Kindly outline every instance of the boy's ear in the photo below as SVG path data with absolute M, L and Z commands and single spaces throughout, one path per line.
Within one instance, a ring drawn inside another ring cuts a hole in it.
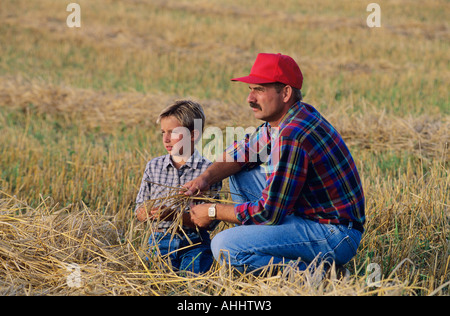
M 191 131 L 191 141 L 196 142 L 199 140 L 201 134 L 200 133 L 197 129 L 193 129 L 195 130 Z

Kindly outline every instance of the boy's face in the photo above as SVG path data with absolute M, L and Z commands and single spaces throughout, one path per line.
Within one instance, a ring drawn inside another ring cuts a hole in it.
M 193 142 L 193 136 L 189 129 L 181 125 L 179 121 L 173 116 L 169 116 L 160 119 L 161 128 L 163 143 L 165 148 L 171 156 L 183 156 L 190 157 L 192 154 L 194 149 Z

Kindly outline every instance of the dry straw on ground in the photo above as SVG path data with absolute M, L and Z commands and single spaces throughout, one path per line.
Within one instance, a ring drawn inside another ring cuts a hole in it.
M 286 270 L 270 277 L 257 278 L 252 275 L 240 274 L 226 266 L 216 267 L 210 272 L 202 276 L 175 273 L 169 265 L 158 257 L 151 257 L 149 262 L 145 262 L 145 253 L 139 253 L 126 236 L 129 232 L 122 232 L 113 218 L 91 211 L 83 205 L 60 209 L 48 206 L 49 201 L 45 200 L 36 208 L 32 208 L 24 202 L 3 194 L 0 200 L 0 226 L 1 230 L 0 256 L 2 260 L 0 268 L 0 294 L 5 295 L 140 295 L 148 294 L 157 295 L 300 295 L 350 295 L 403 294 L 412 293 L 415 288 L 402 281 L 393 273 L 391 277 L 382 280 L 379 287 L 367 287 L 366 276 L 351 276 L 341 279 L 332 274 L 323 281 L 321 267 L 315 271 L 299 272 Z M 78 273 L 73 267 L 78 267 Z

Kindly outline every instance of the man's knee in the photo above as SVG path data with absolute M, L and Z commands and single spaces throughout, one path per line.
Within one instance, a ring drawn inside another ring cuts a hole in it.
M 227 258 L 223 258 L 224 254 L 229 252 L 226 240 L 227 240 L 226 235 L 227 235 L 226 231 L 223 231 L 219 233 L 212 239 L 211 244 L 211 250 L 216 261 L 220 262 L 224 259 L 226 259 Z

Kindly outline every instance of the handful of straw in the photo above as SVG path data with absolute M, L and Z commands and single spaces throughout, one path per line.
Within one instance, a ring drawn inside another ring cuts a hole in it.
M 145 201 L 143 205 L 148 215 L 151 210 L 157 210 L 158 215 L 152 217 L 154 227 L 157 228 L 162 221 L 170 221 L 171 223 L 169 228 L 164 232 L 167 234 L 172 234 L 172 239 L 175 234 L 183 234 L 192 246 L 193 244 L 185 232 L 186 226 L 183 225 L 183 215 L 189 212 L 191 205 L 201 203 L 235 203 L 228 199 L 221 199 L 219 193 L 228 193 L 223 191 L 219 192 L 215 190 L 203 191 L 201 196 L 190 196 L 180 193 L 186 188 L 169 186 L 149 181 L 146 181 L 151 184 L 165 187 L 167 192 L 165 196 Z M 198 233 L 198 227 L 196 227 L 197 231 Z

